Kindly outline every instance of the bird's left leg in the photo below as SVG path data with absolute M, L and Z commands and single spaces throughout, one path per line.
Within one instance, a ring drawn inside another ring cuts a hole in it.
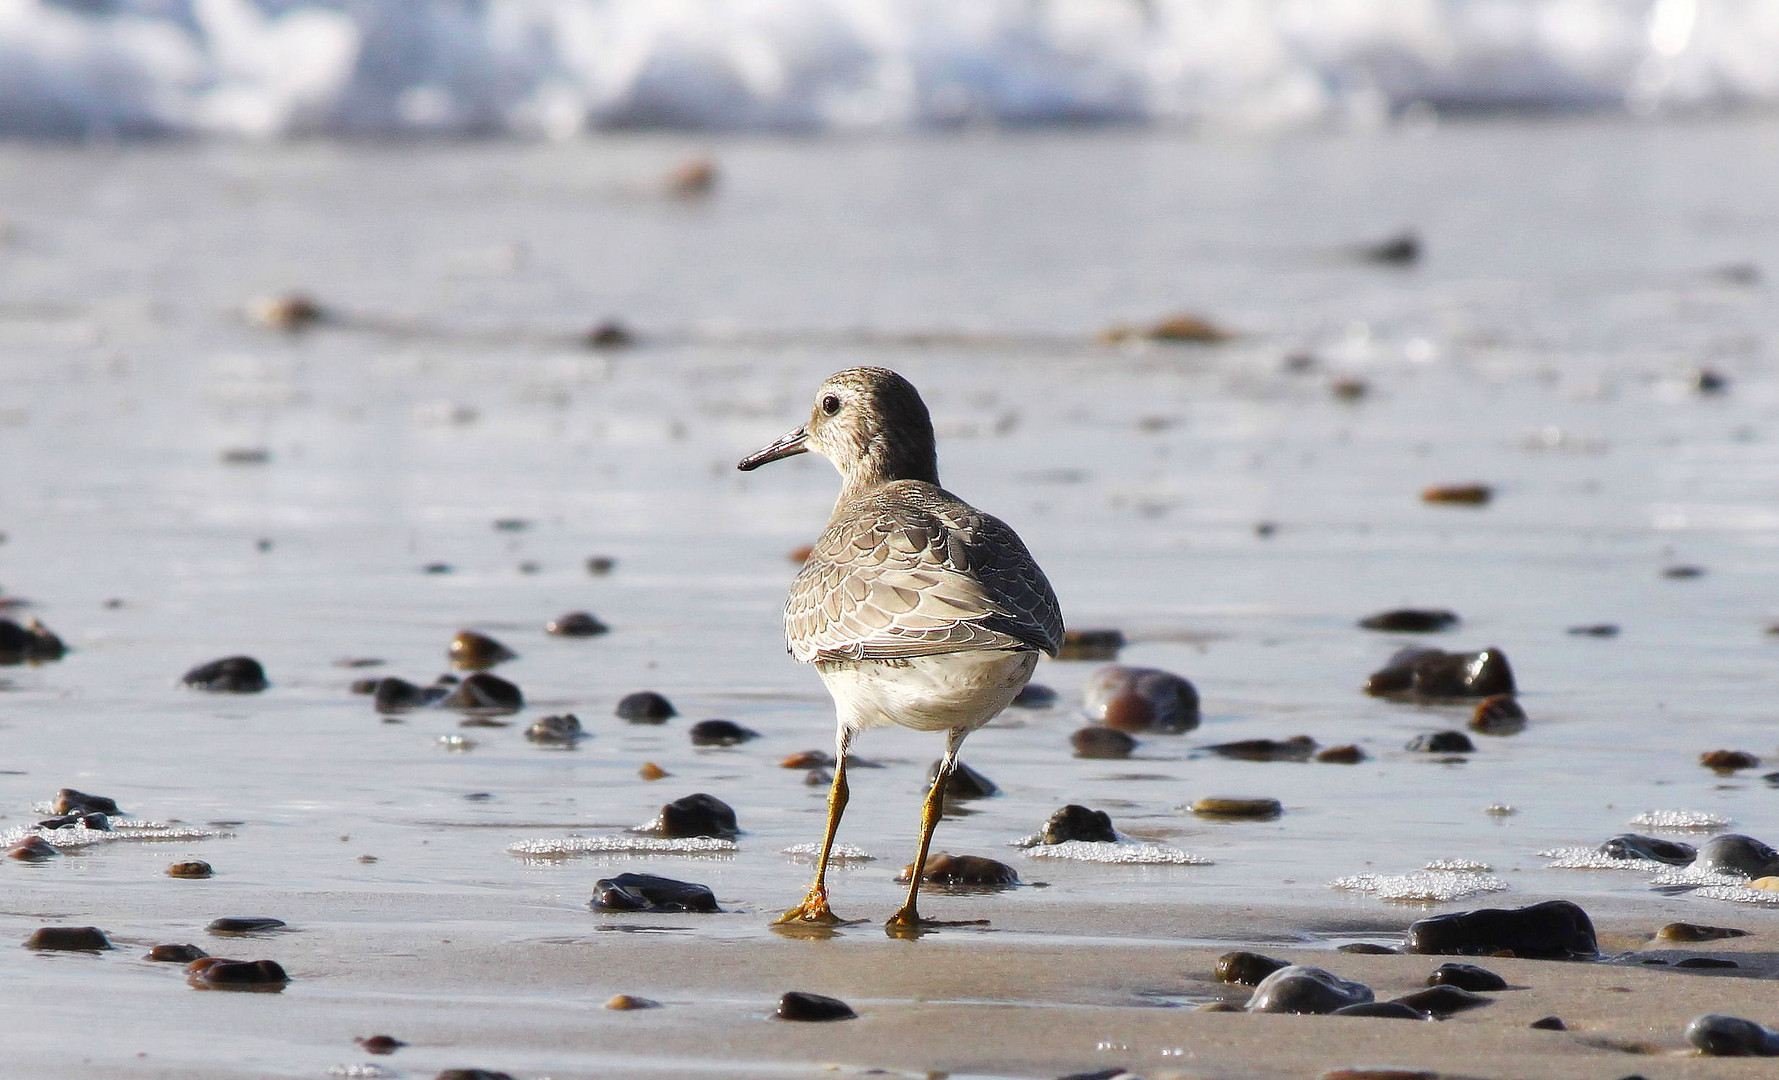
M 845 774 L 848 752 L 854 731 L 843 724 L 837 737 L 835 770 L 829 796 L 827 822 L 814 880 L 808 893 L 800 905 L 784 913 L 774 924 L 807 923 L 821 925 L 835 925 L 842 921 L 830 911 L 825 880 L 825 875 L 839 824 L 849 799 L 849 792 Z
M 959 749 L 968 731 L 960 729 L 949 730 L 946 752 L 937 770 L 924 807 L 920 843 L 911 869 L 909 889 L 905 903 L 888 921 L 887 928 L 892 932 L 916 929 L 921 924 L 917 909 L 917 897 L 933 834 L 943 811 L 945 789 L 954 769 Z

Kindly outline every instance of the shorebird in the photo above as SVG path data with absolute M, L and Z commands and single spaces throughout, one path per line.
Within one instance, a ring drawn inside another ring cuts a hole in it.
M 861 366 L 833 374 L 818 387 L 808 422 L 739 462 L 743 471 L 804 452 L 816 452 L 836 466 L 843 484 L 829 521 L 792 585 L 783 614 L 789 651 L 799 662 L 814 663 L 837 707 L 836 759 L 824 836 L 813 883 L 803 902 L 777 922 L 833 925 L 841 921 L 830 911 L 825 875 L 836 832 L 848 801 L 846 762 L 853 739 L 866 728 L 891 724 L 946 733 L 946 748 L 925 801 L 921 832 L 905 904 L 887 922 L 892 933 L 918 928 L 917 894 L 946 788 L 964 738 L 1005 709 L 1029 680 L 1040 652 L 1055 656 L 1064 637 L 1060 609 L 1048 581 L 1016 533 L 999 519 L 977 510 L 939 486 L 934 432 L 927 408 L 913 385 L 892 370 Z

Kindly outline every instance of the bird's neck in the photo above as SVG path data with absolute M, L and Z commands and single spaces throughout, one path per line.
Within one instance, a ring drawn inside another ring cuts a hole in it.
M 858 496 L 895 481 L 912 480 L 938 485 L 936 450 L 930 441 L 914 444 L 893 445 L 887 441 L 875 440 L 865 447 L 865 452 L 843 471 L 842 501 Z

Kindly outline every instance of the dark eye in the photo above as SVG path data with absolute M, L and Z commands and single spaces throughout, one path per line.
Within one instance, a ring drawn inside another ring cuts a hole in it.
M 837 396 L 831 394 L 824 397 L 820 404 L 822 411 L 827 415 L 831 416 L 836 414 L 840 410 L 841 402 Z

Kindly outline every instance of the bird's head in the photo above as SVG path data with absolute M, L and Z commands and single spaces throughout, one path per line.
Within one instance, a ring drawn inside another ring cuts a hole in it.
M 881 367 L 856 367 L 830 375 L 816 391 L 808 422 L 739 462 L 738 468 L 747 472 L 769 462 L 811 451 L 828 459 L 839 470 L 847 488 L 869 488 L 891 480 L 912 479 L 937 484 L 934 432 L 928 411 L 916 388 L 899 374 Z

